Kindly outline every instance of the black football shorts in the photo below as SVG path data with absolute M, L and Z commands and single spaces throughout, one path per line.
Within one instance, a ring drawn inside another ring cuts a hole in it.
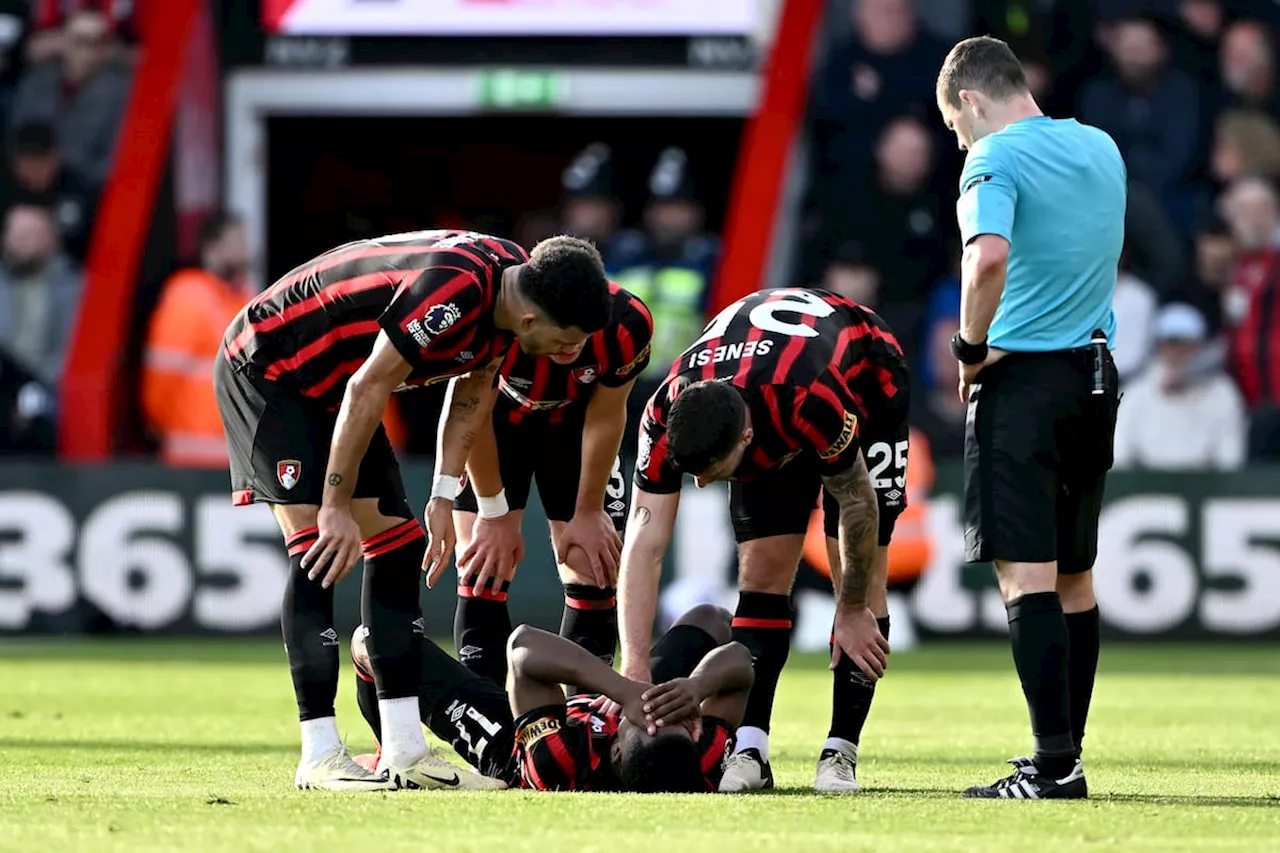
M 292 505 L 320 505 L 322 498 L 331 440 L 337 414 L 254 374 L 249 366 L 237 369 L 220 355 L 214 365 L 214 388 L 228 443 L 233 501 L 237 506 L 258 502 Z M 408 504 L 397 460 L 383 427 L 379 425 L 361 462 L 353 497 L 379 499 L 379 511 L 387 517 L 415 518 Z
M 507 416 L 501 397 L 494 412 L 494 426 L 499 458 L 499 468 L 508 505 L 513 511 L 526 509 L 532 485 L 535 481 L 544 512 L 549 520 L 566 522 L 572 519 L 576 505 L 580 475 L 584 419 L 581 412 L 569 413 L 561 422 L 553 423 L 543 416 L 533 415 L 513 424 Z M 620 533 L 625 527 L 627 512 L 627 493 L 620 458 L 616 458 L 606 490 L 604 508 Z M 478 508 L 472 486 L 469 482 L 455 503 L 455 510 L 476 513 Z
M 1091 570 L 1097 554 L 1098 530 L 1106 472 L 1111 467 L 1115 425 L 1114 405 L 1099 417 L 1094 396 L 1087 349 L 1046 353 L 1010 355 L 984 369 L 970 391 L 966 423 L 964 505 L 967 561 L 1057 562 L 1059 573 L 1070 574 Z M 1115 379 L 1114 363 L 1108 358 L 1107 372 Z
M 807 533 L 812 511 L 816 508 L 821 493 L 825 532 L 828 537 L 839 537 L 839 501 L 822 491 L 822 477 L 817 464 L 797 459 L 790 464 L 745 483 L 730 482 L 730 508 L 736 541 L 740 543 L 773 536 Z M 906 469 L 909 450 L 908 393 L 905 385 L 886 403 L 879 406 L 863 420 L 859 441 L 877 499 L 879 514 L 879 546 L 889 546 L 898 517 L 907 506 Z

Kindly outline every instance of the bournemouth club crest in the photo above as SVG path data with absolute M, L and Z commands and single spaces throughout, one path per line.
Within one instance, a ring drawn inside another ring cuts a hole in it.
M 277 463 L 277 478 L 283 488 L 289 490 L 293 489 L 299 482 L 301 470 L 301 462 L 298 460 L 282 460 Z
M 581 384 L 589 384 L 596 380 L 598 374 L 596 366 L 586 366 L 573 371 L 574 378 Z

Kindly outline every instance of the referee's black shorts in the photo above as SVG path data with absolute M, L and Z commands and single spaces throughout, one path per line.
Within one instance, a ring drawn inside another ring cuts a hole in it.
M 1073 574 L 1091 570 L 1097 554 L 1098 526 L 1106 473 L 1112 465 L 1117 397 L 1114 361 L 1107 355 L 1108 394 L 1094 398 L 1090 352 L 1086 349 L 1045 353 L 1013 353 L 984 369 L 970 390 L 965 435 L 965 529 L 966 559 L 970 562 L 1006 561 L 1039 563 L 1057 561 L 1059 574 Z

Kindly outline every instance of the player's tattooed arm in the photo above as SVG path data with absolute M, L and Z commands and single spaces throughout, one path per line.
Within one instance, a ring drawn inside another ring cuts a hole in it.
M 836 473 L 824 476 L 823 483 L 827 492 L 838 500 L 840 508 L 839 534 L 841 563 L 837 586 L 841 603 L 852 606 L 865 605 L 877 555 L 879 522 L 877 500 L 863 456 L 859 450 L 853 464 Z
M 436 473 L 451 476 L 461 476 L 466 466 L 471 450 L 482 430 L 492 428 L 487 422 L 491 415 L 496 390 L 494 381 L 501 362 L 496 360 L 489 365 L 450 381 L 444 414 L 440 420 L 438 435 Z M 475 485 L 487 496 L 494 494 L 501 488 L 499 477 L 499 486 L 489 493 L 484 492 L 482 482 Z

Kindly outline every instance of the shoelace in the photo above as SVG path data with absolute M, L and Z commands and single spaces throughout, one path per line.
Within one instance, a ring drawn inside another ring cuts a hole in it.
M 842 753 L 838 753 L 832 760 L 833 772 L 841 781 L 849 781 L 851 782 L 856 780 L 855 769 L 856 766 L 851 757 Z

